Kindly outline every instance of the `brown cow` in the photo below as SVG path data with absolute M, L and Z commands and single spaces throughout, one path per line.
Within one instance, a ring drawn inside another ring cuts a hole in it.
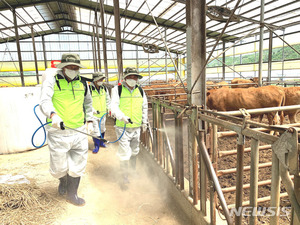
M 286 98 L 285 105 L 285 106 L 292 105 L 296 105 L 300 104 L 300 87 L 285 87 L 287 88 L 283 88 L 285 93 Z M 290 123 L 297 123 L 296 116 L 299 111 L 300 110 L 294 110 L 290 111 L 286 111 L 285 110 L 284 115 L 288 115 Z
M 216 84 L 212 81 L 206 81 L 206 85 L 208 90 L 215 88 L 211 85 L 213 85 Z
M 231 87 L 227 85 L 229 84 L 225 81 L 222 81 L 215 84 L 219 86 L 214 87 L 215 89 L 220 88 L 229 88 Z
M 206 81 L 207 90 L 220 88 L 224 87 L 225 88 L 229 88 L 231 87 L 227 85 L 229 84 L 225 81 L 222 81 L 217 83 L 212 81 Z
M 162 95 L 163 98 L 167 100 L 172 101 L 176 99 L 180 99 L 180 95 L 176 95 L 180 93 L 185 93 L 184 88 L 183 90 L 181 82 L 176 83 L 168 84 L 160 84 L 144 86 L 143 88 L 147 95 L 148 96 L 158 95 Z M 186 83 L 183 84 L 186 86 Z M 184 100 L 184 97 L 183 98 Z
M 238 110 L 241 108 L 250 109 L 270 107 L 276 107 L 284 105 L 285 100 L 285 96 L 284 92 L 281 87 L 273 86 L 263 86 L 265 87 L 251 88 L 243 88 L 229 89 L 231 88 L 223 89 L 225 88 L 209 90 L 207 93 L 207 108 L 214 109 L 220 111 L 229 111 Z M 268 120 L 270 125 L 273 124 L 274 119 L 277 119 L 278 115 L 277 113 L 267 113 Z M 283 113 L 281 113 L 281 124 L 283 121 Z
M 242 84 L 240 85 L 232 85 L 231 88 L 244 88 L 253 87 L 257 87 L 258 82 L 258 78 L 253 78 L 249 80 L 248 79 L 234 78 L 235 79 L 231 80 L 231 84 Z
M 153 80 L 155 81 L 151 81 L 150 84 L 151 85 L 163 84 L 167 82 L 163 80 Z
M 155 84 L 157 85 L 152 85 L 144 86 L 143 88 L 145 92 L 148 95 L 146 96 L 161 95 L 165 94 L 169 91 L 166 89 L 170 88 L 170 85 L 164 84 Z

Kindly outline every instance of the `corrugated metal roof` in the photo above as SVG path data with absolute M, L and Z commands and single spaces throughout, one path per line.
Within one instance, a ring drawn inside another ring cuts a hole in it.
M 15 34 L 12 9 L 15 9 L 17 14 L 17 21 L 20 39 L 31 37 L 31 27 L 33 27 L 34 35 L 38 36 L 67 30 L 71 30 L 78 33 L 93 35 L 93 28 L 95 25 L 95 12 L 99 13 L 97 17 L 100 20 L 100 0 L 0 0 L 0 43 L 15 40 Z M 160 49 L 164 49 L 164 43 L 162 38 L 165 38 L 168 46 L 172 52 L 185 52 L 186 46 L 186 5 L 184 0 L 153 0 L 149 1 L 137 0 L 119 0 L 121 21 L 120 19 L 122 41 L 133 44 L 140 45 L 147 43 L 157 45 Z M 287 0 L 283 1 L 273 0 L 265 0 L 265 5 L 264 22 L 275 30 L 284 29 L 286 34 L 299 30 L 300 2 L 297 0 Z M 261 1 L 255 0 L 243 0 L 236 10 L 235 15 L 239 18 L 239 22 L 230 22 L 226 29 L 222 39 L 224 41 L 235 41 L 242 37 L 260 24 Z M 115 39 L 114 22 L 114 14 L 113 0 L 104 0 L 105 17 L 104 15 L 106 34 L 108 39 Z M 225 23 L 211 19 L 207 15 L 207 46 L 208 48 L 214 45 L 215 40 L 222 31 Z M 233 9 L 236 3 L 234 0 L 218 0 L 214 1 L 207 1 L 207 6 L 218 6 L 227 9 Z M 256 30 L 253 35 L 258 34 L 260 30 Z M 158 26 L 154 22 L 152 15 L 154 16 Z M 101 35 L 101 28 L 98 33 Z M 267 27 L 264 31 L 268 32 Z

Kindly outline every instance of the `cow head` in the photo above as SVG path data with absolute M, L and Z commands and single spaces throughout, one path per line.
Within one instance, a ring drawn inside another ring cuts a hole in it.
M 254 78 L 250 78 L 250 79 L 252 82 L 257 83 L 259 82 L 259 78 L 257 77 L 252 77 Z
M 278 112 L 276 112 L 274 116 L 273 121 L 272 120 L 273 125 L 280 124 L 280 120 L 281 121 L 279 114 L 278 116 Z

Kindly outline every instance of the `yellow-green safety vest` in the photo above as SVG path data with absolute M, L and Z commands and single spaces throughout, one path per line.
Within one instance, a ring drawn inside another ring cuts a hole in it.
M 125 87 L 122 84 L 122 91 L 121 93 L 119 106 L 120 110 L 134 122 L 133 124 L 126 124 L 126 127 L 133 128 L 139 127 L 142 122 L 142 115 L 143 97 L 138 87 L 135 88 L 132 93 Z M 116 120 L 116 126 L 120 127 L 124 127 L 124 122 L 119 120 Z
M 95 110 L 100 112 L 100 114 L 96 114 L 95 116 L 99 118 L 103 116 L 107 111 L 106 104 L 106 92 L 105 87 L 100 87 L 99 92 L 98 91 L 94 86 L 90 84 L 90 88 L 92 95 L 93 103 L 93 107 Z
M 56 82 L 54 88 L 54 93 L 52 97 L 52 102 L 54 107 L 57 114 L 63 121 L 65 125 L 71 128 L 77 128 L 83 126 L 85 122 L 84 103 L 85 91 L 85 87 L 82 81 L 80 76 L 78 79 L 69 82 L 64 78 L 58 78 L 58 74 L 55 76 Z M 53 121 L 51 119 L 47 119 L 47 122 Z

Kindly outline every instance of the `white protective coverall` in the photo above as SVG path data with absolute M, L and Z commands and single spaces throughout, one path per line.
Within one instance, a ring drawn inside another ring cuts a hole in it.
M 56 178 L 60 178 L 64 176 L 68 173 L 72 177 L 81 177 L 85 170 L 87 162 L 88 150 L 88 136 L 72 130 L 67 129 L 63 130 L 57 129 L 50 126 L 46 125 L 46 130 L 48 131 L 47 140 L 50 153 L 50 172 L 52 176 Z M 54 93 L 55 77 L 51 76 L 47 76 L 45 80 L 42 85 L 40 104 L 41 111 L 49 118 L 51 113 L 56 111 L 53 105 L 52 101 L 52 97 Z M 84 96 L 84 104 L 86 121 L 93 121 L 92 106 L 92 98 L 88 88 L 85 98 Z M 86 125 L 82 125 L 82 126 L 75 129 L 86 133 Z M 57 70 L 59 75 L 64 76 L 61 70 Z
M 127 128 L 127 126 L 123 135 L 119 141 L 119 146 L 117 154 L 120 160 L 120 161 L 129 160 L 131 156 L 135 156 L 139 153 L 140 133 L 141 128 L 140 127 L 134 128 Z M 119 106 L 120 102 L 120 99 L 118 91 L 118 86 L 115 86 L 112 90 L 111 95 L 112 93 L 111 104 L 111 109 L 112 115 L 116 117 L 119 121 L 123 116 L 124 118 L 124 113 L 120 110 Z M 148 120 L 148 103 L 147 98 L 145 93 L 145 91 L 143 95 L 142 116 L 142 122 L 143 124 L 147 124 Z M 119 138 L 123 132 L 124 128 L 115 126 L 115 130 L 116 132 L 117 138 Z M 132 91 L 126 84 L 126 82 L 122 82 L 122 85 L 126 88 L 132 93 L 134 89 Z

